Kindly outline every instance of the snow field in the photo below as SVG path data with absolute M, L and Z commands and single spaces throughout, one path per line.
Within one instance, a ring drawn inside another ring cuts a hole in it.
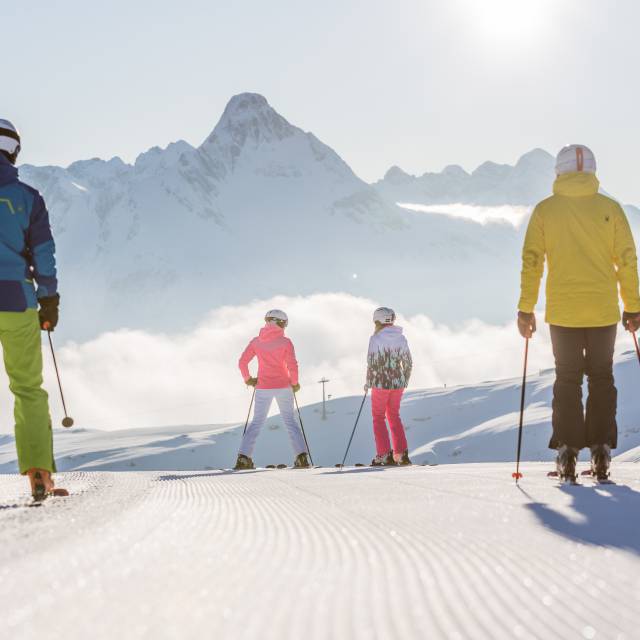
M 579 487 L 559 487 L 545 476 L 548 465 L 526 464 L 520 489 L 511 481 L 512 464 L 465 464 L 397 469 L 317 469 L 310 471 L 196 472 L 60 473 L 58 483 L 72 490 L 72 498 L 50 500 L 39 508 L 13 508 L 26 487 L 23 479 L 14 475 L 0 476 L 0 636 L 15 638 L 117 638 L 398 638 L 497 639 L 506 638 L 635 638 L 640 610 L 640 490 L 636 464 L 615 464 L 613 473 L 622 484 L 595 488 L 588 479 Z

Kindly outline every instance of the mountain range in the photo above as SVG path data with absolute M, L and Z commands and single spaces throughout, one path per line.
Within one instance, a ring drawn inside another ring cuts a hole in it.
M 327 291 L 342 291 L 371 298 L 409 313 L 424 312 L 438 322 L 455 323 L 472 316 L 494 323 L 510 319 L 516 303 L 523 226 L 503 221 L 486 224 L 436 211 L 438 206 L 462 204 L 485 207 L 529 207 L 549 193 L 553 179 L 553 156 L 539 149 L 523 155 L 513 167 L 486 162 L 470 174 L 457 165 L 415 177 L 394 166 L 375 185 L 362 181 L 336 152 L 313 135 L 289 123 L 259 94 L 245 93 L 232 97 L 215 127 L 198 148 L 180 140 L 163 149 L 154 147 L 128 165 L 119 158 L 82 160 L 65 167 L 21 165 L 20 177 L 40 190 L 48 203 L 58 250 L 64 335 L 84 340 L 102 331 L 124 327 L 171 331 L 189 327 L 211 308 L 271 297 L 276 294 L 301 295 Z M 429 210 L 413 211 L 397 203 L 429 206 Z

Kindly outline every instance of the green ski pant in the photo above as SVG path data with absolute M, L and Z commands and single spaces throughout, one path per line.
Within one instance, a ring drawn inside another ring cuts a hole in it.
M 54 472 L 54 466 L 52 432 L 47 393 L 42 387 L 43 380 L 42 373 L 43 367 L 41 337 L 38 314 L 34 308 L 23 312 L 0 312 L 0 343 L 2 347 L 5 367 L 10 383 L 10 388 L 15 398 L 14 410 L 15 424 L 15 436 L 20 474 L 32 468 L 39 468 Z

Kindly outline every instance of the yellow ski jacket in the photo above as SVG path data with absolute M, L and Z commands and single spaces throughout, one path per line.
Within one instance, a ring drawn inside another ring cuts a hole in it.
M 537 302 L 546 257 L 548 264 L 546 291 L 546 321 L 551 324 L 566 327 L 596 327 L 616 324 L 620 319 L 618 300 L 618 284 L 625 310 L 629 312 L 640 312 L 640 300 L 635 243 L 625 214 L 619 204 L 598 192 L 599 183 L 595 175 L 584 173 L 569 173 L 558 177 L 554 184 L 553 195 L 539 203 L 532 214 L 527 230 L 522 254 L 521 295 L 518 307 L 522 312 L 532 312 Z

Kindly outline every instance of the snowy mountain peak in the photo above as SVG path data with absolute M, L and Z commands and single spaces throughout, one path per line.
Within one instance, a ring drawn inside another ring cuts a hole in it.
M 220 120 L 211 134 L 201 146 L 205 149 L 210 146 L 230 145 L 239 149 L 248 144 L 256 147 L 264 143 L 271 143 L 283 140 L 294 135 L 300 131 L 274 110 L 263 96 L 255 93 L 242 93 L 231 98 L 226 107 Z
M 530 170 L 541 170 L 545 171 L 552 170 L 556 161 L 553 156 L 545 150 L 538 148 L 531 150 L 520 157 L 516 164 L 516 168 Z
M 412 181 L 415 178 L 396 165 L 394 165 L 386 172 L 383 179 L 390 182 L 394 184 L 404 184 Z
M 452 164 L 447 166 L 442 170 L 442 175 L 451 177 L 456 178 L 467 178 L 468 176 L 467 172 L 460 165 Z

